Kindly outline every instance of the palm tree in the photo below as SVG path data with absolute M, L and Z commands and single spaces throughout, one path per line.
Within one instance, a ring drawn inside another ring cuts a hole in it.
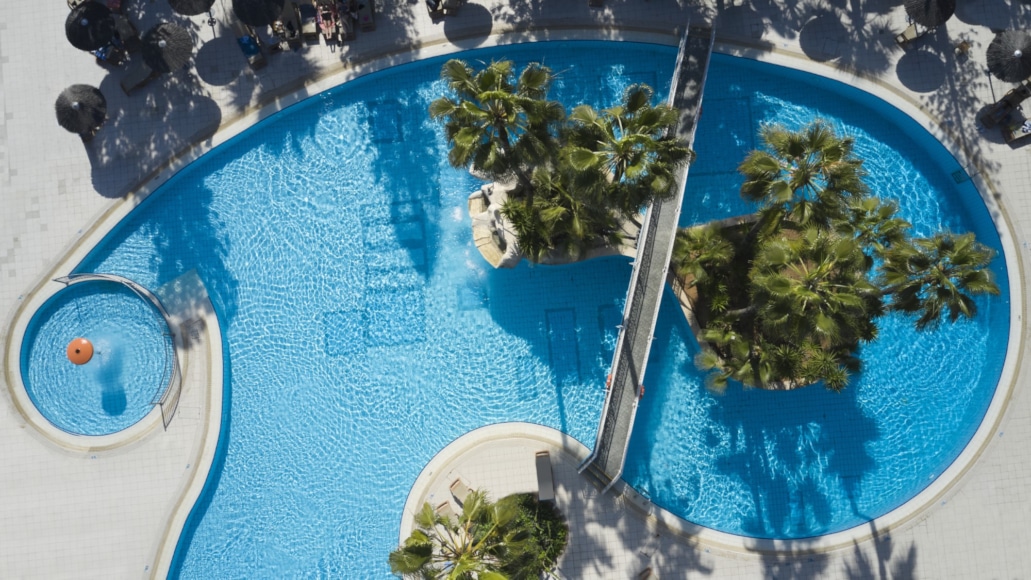
M 690 276 L 689 287 L 708 280 L 716 268 L 728 264 L 734 256 L 734 247 L 722 234 L 721 229 L 715 224 L 711 224 L 678 230 L 675 240 L 671 260 L 675 274 L 683 280 Z
M 811 226 L 794 239 L 783 239 L 768 243 L 759 253 L 751 275 L 753 304 L 757 305 L 763 331 L 766 336 L 798 344 L 807 341 L 823 346 L 826 350 L 853 349 L 858 342 L 872 340 L 877 335 L 873 319 L 882 313 L 879 290 L 866 277 L 866 258 L 857 240 L 841 237 Z
M 896 216 L 899 206 L 895 201 L 886 202 L 874 197 L 867 197 L 848 205 L 846 219 L 837 221 L 833 227 L 838 234 L 853 237 L 863 247 L 867 257 L 867 268 L 872 267 L 876 258 L 880 258 L 893 246 L 904 243 L 908 238 L 908 231 L 911 226 L 907 221 Z
M 554 74 L 546 67 L 536 63 L 528 65 L 515 80 L 512 61 L 496 61 L 478 72 L 461 60 L 451 59 L 443 67 L 440 75 L 456 97 L 442 97 L 432 102 L 429 109 L 432 119 L 444 121 L 447 140 L 450 145 L 449 162 L 455 167 L 468 167 L 496 179 L 514 177 L 528 195 L 532 195 L 529 167 L 553 156 L 557 148 L 554 138 L 554 125 L 565 117 L 564 109 L 558 102 L 545 100 Z
M 983 294 L 998 294 L 999 290 L 988 267 L 994 256 L 994 251 L 977 242 L 973 233 L 959 235 L 946 232 L 927 238 L 916 239 L 910 244 L 897 245 L 887 252 L 881 270 L 881 278 L 885 294 L 890 297 L 889 308 L 897 311 L 920 314 L 915 327 L 922 329 L 938 324 L 947 310 L 950 322 L 955 322 L 961 315 L 971 319 L 977 311 L 973 296 Z
M 537 166 L 530 177 L 535 196 L 517 199 L 509 198 L 502 208 L 502 213 L 515 229 L 521 252 L 531 261 L 540 262 L 556 250 L 576 259 L 592 248 L 603 244 L 618 245 L 623 241 L 617 218 L 603 203 L 602 180 L 590 179 L 560 161 L 557 167 Z
M 628 87 L 620 105 L 598 112 L 588 105 L 577 106 L 569 117 L 572 124 L 567 137 L 569 145 L 567 153 L 571 164 L 578 170 L 601 170 L 609 176 L 612 205 L 625 217 L 639 227 L 637 218 L 642 206 L 654 199 L 666 199 L 674 195 L 675 171 L 682 164 L 689 161 L 691 153 L 675 136 L 672 130 L 680 118 L 678 111 L 666 105 L 651 105 L 653 90 L 645 84 Z
M 509 496 L 497 502 L 490 502 L 482 491 L 473 491 L 464 501 L 462 513 L 456 518 L 443 516 L 436 513 L 427 502 L 415 518 L 416 528 L 402 546 L 390 554 L 389 563 L 393 573 L 406 578 L 417 578 L 457 580 L 504 580 L 509 576 L 503 572 L 507 564 L 520 558 L 531 534 L 520 517 L 518 496 Z
M 854 140 L 850 137 L 838 137 L 825 122 L 816 121 L 796 132 L 790 131 L 779 125 L 765 125 L 759 133 L 766 150 L 753 150 L 737 168 L 746 177 L 741 192 L 744 197 L 760 203 L 761 219 L 757 221 L 749 235 L 752 240 L 763 229 L 776 228 L 786 218 L 802 226 L 813 224 L 829 228 L 833 222 L 847 217 L 846 209 L 850 201 L 860 199 L 868 193 L 863 178 L 862 161 L 852 155 Z

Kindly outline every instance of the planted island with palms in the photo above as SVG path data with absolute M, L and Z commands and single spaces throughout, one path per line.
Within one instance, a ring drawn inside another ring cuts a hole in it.
M 913 315 L 919 330 L 977 314 L 974 295 L 999 293 L 988 266 L 995 254 L 971 235 L 941 232 L 925 239 L 910 236 L 910 224 L 897 216 L 897 203 L 871 196 L 864 181 L 863 161 L 853 154 L 853 138 L 840 136 L 822 121 L 795 131 L 768 125 L 760 133 L 765 148 L 751 152 L 738 167 L 745 178 L 740 194 L 759 205 L 755 214 L 683 229 L 678 233 L 670 269 L 692 316 L 702 349 L 695 362 L 709 373 L 709 385 L 720 390 L 731 380 L 762 389 L 788 389 L 820 382 L 839 391 L 860 368 L 857 352 L 861 345 L 877 338 L 877 319 L 891 311 Z M 677 173 L 695 154 L 673 137 L 679 113 L 668 106 L 652 104 L 653 90 L 641 84 L 628 87 L 621 103 L 601 111 L 580 104 L 567 116 L 563 105 L 546 98 L 554 74 L 541 64 L 530 64 L 517 75 L 511 61 L 493 62 L 478 71 L 459 59 L 445 63 L 441 75 L 452 93 L 431 103 L 430 116 L 444 123 L 451 164 L 495 181 L 487 190 L 504 192 L 490 225 L 495 242 L 511 256 L 545 264 L 599 256 L 598 250 L 633 247 L 642 209 L 655 200 L 673 197 Z
M 412 578 L 436 578 L 452 580 L 507 580 L 536 579 L 553 567 L 566 546 L 568 529 L 564 519 L 552 503 L 538 501 L 532 494 L 516 494 L 492 502 L 483 491 L 475 490 L 463 502 L 461 514 L 443 516 L 426 503 L 415 519 L 416 528 L 402 546 L 390 553 L 389 562 L 392 572 L 398 576 Z

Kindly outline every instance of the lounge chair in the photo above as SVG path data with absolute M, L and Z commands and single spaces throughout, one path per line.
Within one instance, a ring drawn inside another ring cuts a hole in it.
M 301 0 L 296 3 L 297 10 L 300 20 L 302 38 L 309 41 L 313 40 L 317 41 L 319 37 L 319 32 L 317 20 L 317 12 L 311 0 Z
M 455 514 L 451 506 L 450 501 L 444 501 L 436 506 L 434 510 L 437 515 L 442 517 L 446 519 L 455 519 Z
M 443 0 L 441 7 L 442 13 L 446 16 L 456 16 L 461 6 L 462 0 Z
M 451 484 L 450 489 L 451 492 L 461 506 L 462 506 L 472 490 L 459 478 Z
M 357 11 L 359 24 L 362 31 L 371 31 L 375 30 L 375 23 L 373 17 L 373 7 L 372 0 L 358 0 L 358 7 Z
M 1011 116 L 1007 122 L 1002 128 L 1002 133 L 1006 143 L 1013 146 L 1031 139 L 1031 120 L 1026 119 L 1023 115 L 1017 114 Z
M 123 91 L 128 95 L 133 91 L 145 85 L 158 74 L 144 62 L 143 57 L 138 57 L 131 59 L 125 73 L 120 82 Z
M 302 42 L 301 33 L 301 28 L 297 5 L 292 2 L 285 2 L 281 13 L 279 19 L 272 23 L 272 29 L 281 42 L 285 42 L 288 46 L 295 47 L 299 46 Z
M 896 41 L 898 45 L 904 49 L 908 48 L 913 41 L 927 33 L 927 30 L 920 31 L 916 23 L 911 23 L 904 31 L 896 36 Z
M 541 451 L 536 453 L 536 468 L 538 484 L 538 497 L 539 501 L 554 501 L 555 497 L 553 474 L 549 451 Z
M 116 13 L 113 17 L 115 25 L 115 30 L 118 38 L 127 52 L 131 53 L 139 51 L 142 47 L 142 43 L 137 29 L 126 17 Z
M 234 28 L 236 35 L 238 44 L 252 69 L 261 69 L 267 65 L 267 61 L 263 53 L 260 39 L 250 26 L 245 25 L 239 22 L 234 22 Z
M 997 125 L 1006 124 L 1010 119 L 1012 115 L 1020 109 L 1020 104 L 1031 96 L 1031 87 L 1025 84 L 1019 86 L 1009 91 L 997 102 L 984 111 L 980 119 L 981 123 L 987 128 L 991 128 Z

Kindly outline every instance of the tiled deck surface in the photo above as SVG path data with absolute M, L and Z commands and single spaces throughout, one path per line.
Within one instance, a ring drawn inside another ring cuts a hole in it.
M 258 105 L 281 106 L 358 71 L 411 59 L 415 46 L 434 53 L 480 46 L 508 32 L 539 39 L 570 35 L 605 38 L 673 37 L 673 27 L 693 17 L 715 22 L 719 50 L 797 62 L 812 70 L 853 70 L 877 83 L 895 101 L 924 111 L 923 125 L 950 138 L 968 170 L 992 186 L 984 190 L 1001 204 L 1024 263 L 1031 226 L 1031 149 L 1004 146 L 997 131 L 978 131 L 974 114 L 1010 88 L 985 73 L 984 52 L 995 29 L 1026 27 L 1031 18 L 1031 5 L 1010 0 L 961 2 L 956 16 L 905 54 L 894 46 L 893 35 L 905 27 L 903 7 L 881 0 L 864 3 L 630 0 L 607 0 L 604 9 L 588 9 L 586 1 L 477 0 L 464 6 L 458 16 L 432 23 L 421 3 L 377 2 L 376 27 L 337 52 L 322 45 L 271 57 L 268 69 L 250 72 L 231 37 L 199 16 L 188 20 L 173 14 L 165 1 L 127 2 L 127 11 L 142 31 L 162 19 L 188 24 L 199 47 L 191 68 L 156 81 L 129 98 L 120 91 L 118 79 L 64 39 L 65 2 L 0 2 L 0 211 L 0 300 L 4 317 L 3 345 L 10 346 L 9 326 L 22 302 L 101 214 L 136 198 L 120 199 L 139 184 L 168 179 L 160 170 L 194 142 L 205 148 L 225 139 L 214 131 L 253 123 Z M 1031 404 L 1025 394 L 1031 377 L 1020 367 L 1008 406 L 973 467 L 933 505 L 901 526 L 846 548 L 813 554 L 730 551 L 649 533 L 644 520 L 610 500 L 578 502 L 584 511 L 570 518 L 598 522 L 584 527 L 586 545 L 570 553 L 563 565 L 571 577 L 633 578 L 649 560 L 658 577 L 779 578 L 1031 578 L 1031 480 Z M 61 450 L 37 435 L 14 408 L 7 383 L 0 401 L 0 446 L 4 451 L 4 468 L 0 472 L 0 578 L 120 578 L 148 576 L 168 518 L 188 476 L 187 461 L 203 434 L 201 403 L 187 401 L 171 431 L 110 452 Z M 55 124 L 53 103 L 60 91 L 74 82 L 98 85 L 108 99 L 109 121 L 87 146 Z M 973 43 L 968 56 L 957 56 L 952 47 L 962 38 Z M 555 473 L 572 490 L 576 485 L 563 462 Z M 205 384 L 196 376 L 191 396 L 202 397 Z M 5 362 L 4 383 L 18 371 Z M 501 454 L 496 468 L 508 469 Z M 1013 299 L 1026 306 L 1026 294 Z

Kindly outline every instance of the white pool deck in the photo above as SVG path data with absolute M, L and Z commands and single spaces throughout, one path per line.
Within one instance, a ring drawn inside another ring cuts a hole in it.
M 335 52 L 323 44 L 269 57 L 269 68 L 254 74 L 224 29 L 217 36 L 204 17 L 186 19 L 172 14 L 165 0 L 125 3 L 141 31 L 163 19 L 190 25 L 199 49 L 189 69 L 158 80 L 128 98 L 119 90 L 118 78 L 65 41 L 65 2 L 0 2 L 0 298 L 3 321 L 3 387 L 0 391 L 0 578 L 116 578 L 163 577 L 184 517 L 204 481 L 219 429 L 221 363 L 217 323 L 201 308 L 207 324 L 186 352 L 184 393 L 179 413 L 166 433 L 151 420 L 122 437 L 90 444 L 41 427 L 17 386 L 17 349 L 25 317 L 55 285 L 46 281 L 66 272 L 115 220 L 139 201 L 136 190 L 150 191 L 185 163 L 269 113 L 361 73 L 424 56 L 522 39 L 582 38 L 637 39 L 674 43 L 674 28 L 692 18 L 716 23 L 719 51 L 753 56 L 856 82 L 900 106 L 943 140 L 977 181 L 1014 248 L 1008 257 L 1017 287 L 1027 286 L 1027 242 L 1031 229 L 1031 147 L 1010 149 L 996 131 L 978 130 L 974 114 L 1011 87 L 985 74 L 984 52 L 994 30 L 1029 26 L 1031 6 L 1011 0 L 961 2 L 957 15 L 905 54 L 892 40 L 906 25 L 903 7 L 880 0 L 868 3 L 630 0 L 606 0 L 602 9 L 589 9 L 586 0 L 473 0 L 454 17 L 432 23 L 422 3 L 376 1 L 376 28 Z M 439 455 L 441 468 L 416 485 L 411 501 L 436 497 L 456 472 L 495 494 L 533 490 L 532 451 L 552 449 L 559 505 L 568 512 L 571 525 L 570 549 L 559 564 L 567 578 L 635 578 L 647 567 L 659 578 L 1031 578 L 1031 402 L 1026 395 L 1031 376 L 1019 360 L 1025 350 L 1027 292 L 1014 294 L 1016 339 L 1011 340 L 1008 373 L 989 419 L 950 476 L 891 522 L 881 521 L 854 536 L 780 545 L 736 540 L 666 523 L 644 499 L 601 497 L 573 470 L 584 449 L 544 428 L 516 428 L 514 439 L 493 428 L 460 440 L 464 456 Z M 53 103 L 62 89 L 77 82 L 99 86 L 108 99 L 109 121 L 87 145 L 55 123 Z M 957 57 L 952 46 L 962 38 L 973 43 L 967 57 Z M 216 13 L 220 20 L 229 1 L 217 0 Z

